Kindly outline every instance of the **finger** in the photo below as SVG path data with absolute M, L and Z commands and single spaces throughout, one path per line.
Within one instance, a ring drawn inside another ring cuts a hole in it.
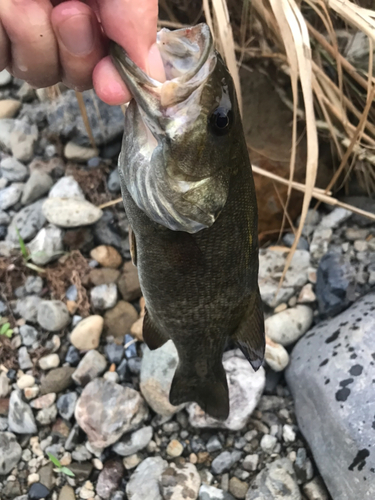
M 111 61 L 109 57 L 105 57 L 96 67 L 93 74 L 93 81 L 95 90 L 99 98 L 110 105 L 119 105 L 131 101 L 131 96 L 126 86 Z
M 46 87 L 59 82 L 59 66 L 57 44 L 50 20 L 52 6 L 49 0 L 0 0 L 0 18 L 11 43 L 11 53 L 10 70 L 14 76 L 25 80 L 35 87 Z
M 10 58 L 9 57 L 10 53 L 10 49 L 9 40 L 2 25 L 1 21 L 0 20 L 0 71 L 4 70 L 8 65 L 9 63 Z
M 51 19 L 58 43 L 60 59 L 63 75 L 62 79 L 66 85 L 77 90 L 81 91 L 92 88 L 92 74 L 96 64 L 105 56 L 105 44 L 101 29 L 94 12 L 86 4 L 76 1 L 69 1 L 60 4 L 53 9 Z

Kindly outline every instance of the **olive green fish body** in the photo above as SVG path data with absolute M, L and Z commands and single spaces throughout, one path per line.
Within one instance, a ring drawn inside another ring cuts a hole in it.
M 264 326 L 257 280 L 258 270 L 257 209 L 253 179 L 232 80 L 220 58 L 215 55 L 215 65 L 211 63 L 211 73 L 205 75 L 203 91 L 196 98 L 200 105 L 201 123 L 185 128 L 183 133 L 165 137 L 157 128 L 151 131 L 157 142 L 150 148 L 149 132 L 141 119 L 144 109 L 133 100 L 126 111 L 124 140 L 119 165 L 123 199 L 132 232 L 132 250 L 133 260 L 137 266 L 146 308 L 143 331 L 145 341 L 151 349 L 155 349 L 171 338 L 178 350 L 179 362 L 170 392 L 170 402 L 175 405 L 194 400 L 211 416 L 221 419 L 227 418 L 229 411 L 228 385 L 222 363 L 222 357 L 226 342 L 231 339 L 238 344 L 255 369 L 261 365 L 264 354 Z M 223 118 L 223 108 L 231 119 L 230 130 L 223 131 L 209 120 L 217 119 L 217 105 Z M 153 119 L 162 123 L 165 116 L 156 108 Z M 165 131 L 176 125 L 167 123 Z M 182 124 L 184 115 L 177 115 Z M 171 109 L 161 107 L 165 114 Z M 144 158 L 151 158 L 149 166 Z M 208 104 L 205 112 L 205 98 Z

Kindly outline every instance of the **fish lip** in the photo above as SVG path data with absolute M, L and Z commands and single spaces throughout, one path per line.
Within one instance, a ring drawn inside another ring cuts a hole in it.
M 111 42 L 110 47 L 110 54 L 112 61 L 120 75 L 136 102 L 151 119 L 158 121 L 163 115 L 160 95 L 163 84 L 147 75 L 144 71 L 135 64 L 124 49 L 115 42 Z M 159 31 L 157 35 L 157 43 L 159 47 L 165 68 L 169 57 L 173 58 L 173 52 L 168 49 L 168 45 L 165 41 L 172 38 L 191 38 L 200 42 L 200 54 L 196 64 L 178 77 L 166 81 L 168 82 L 175 82 L 180 86 L 185 84 L 197 74 L 208 59 L 213 47 L 213 41 L 210 29 L 206 24 L 202 23 L 194 27 L 190 28 L 184 28 L 172 31 L 165 28 Z M 178 57 L 177 53 L 174 57 Z

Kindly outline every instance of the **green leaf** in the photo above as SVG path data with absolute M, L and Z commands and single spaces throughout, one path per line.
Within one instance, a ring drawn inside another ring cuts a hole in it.
M 10 329 L 4 334 L 9 338 L 11 338 L 13 334 L 13 330 L 11 329 Z
M 23 239 L 21 236 L 19 231 L 17 227 L 15 227 L 18 238 L 21 251 L 22 255 L 23 255 L 24 259 L 28 260 L 29 256 L 28 251 L 25 244 Z
M 51 453 L 47 452 L 47 454 L 51 462 L 60 469 L 62 468 L 60 461 L 53 455 Z
M 70 469 L 66 467 L 62 467 L 61 470 L 62 473 L 70 477 L 75 477 L 75 475 Z
M 3 324 L 0 330 L 0 335 L 2 335 L 6 334 L 10 327 L 10 323 L 7 323 Z

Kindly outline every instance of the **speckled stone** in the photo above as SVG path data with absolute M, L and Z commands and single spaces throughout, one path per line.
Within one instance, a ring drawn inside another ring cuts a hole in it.
M 319 323 L 298 342 L 292 353 L 290 365 L 286 373 L 288 383 L 294 397 L 298 424 L 309 444 L 318 467 L 333 498 L 348 500 L 359 498 L 367 500 L 375 498 L 375 483 L 373 479 L 375 466 L 375 454 L 370 445 L 374 439 L 374 421 L 375 409 L 374 388 L 375 370 L 374 366 L 375 350 L 375 293 L 371 293 L 361 299 L 347 310 L 331 320 Z

